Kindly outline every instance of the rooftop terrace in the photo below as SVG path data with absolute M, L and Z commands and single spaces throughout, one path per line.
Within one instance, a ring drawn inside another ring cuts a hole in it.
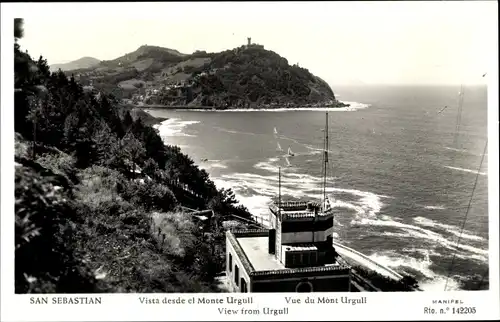
M 280 203 L 274 203 L 270 206 L 270 210 L 276 215 L 281 207 L 281 215 L 285 218 L 312 218 L 316 216 L 328 216 L 332 214 L 332 207 L 323 212 L 323 207 L 318 203 L 303 201 L 283 201 Z M 317 214 L 315 211 L 316 208 Z
M 274 255 L 268 253 L 268 237 L 238 237 L 237 240 L 243 251 L 252 265 L 256 271 L 260 271 L 281 269 L 285 269 L 285 266 L 281 262 L 276 259 Z
M 255 272 L 275 270 L 290 270 L 290 268 L 286 268 L 273 254 L 269 254 L 268 249 L 268 236 L 236 236 L 236 240 L 238 244 L 248 260 L 251 264 Z M 314 246 L 301 245 L 299 246 L 286 246 L 292 251 L 316 250 Z M 327 267 L 332 268 L 336 267 L 340 268 L 344 266 L 337 263 L 334 264 L 324 265 L 313 267 L 316 268 L 323 268 Z

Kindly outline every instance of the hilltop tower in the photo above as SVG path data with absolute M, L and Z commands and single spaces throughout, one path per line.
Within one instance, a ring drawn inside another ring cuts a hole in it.
M 247 37 L 247 46 L 251 46 L 251 37 Z

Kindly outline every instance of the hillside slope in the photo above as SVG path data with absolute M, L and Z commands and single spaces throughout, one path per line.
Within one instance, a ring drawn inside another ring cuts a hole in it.
M 30 293 L 73 293 L 116 292 L 145 293 L 186 292 L 203 293 L 220 291 L 217 274 L 224 269 L 225 258 L 223 222 L 234 214 L 248 219 L 252 215 L 239 204 L 231 190 L 218 189 L 205 170 L 201 169 L 177 146 L 165 145 L 156 129 L 146 124 L 156 121 L 144 117 L 146 113 L 140 110 L 128 110 L 117 104 L 113 98 L 101 93 L 96 95 L 62 72 L 51 73 L 46 60 L 42 57 L 35 62 L 16 42 L 22 35 L 22 30 L 17 30 L 14 47 L 14 89 L 15 172 L 15 292 L 19 294 Z M 209 209 L 213 216 L 203 223 L 185 209 Z M 16 20 L 17 29 L 22 28 L 22 20 Z
M 306 69 L 295 65 L 290 66 L 287 60 L 276 53 L 265 49 L 259 45 L 249 45 L 217 53 L 208 53 L 200 50 L 192 54 L 183 54 L 175 50 L 153 46 L 142 46 L 135 51 L 113 60 L 101 62 L 98 66 L 71 71 L 83 85 L 92 85 L 99 90 L 112 93 L 121 98 L 128 99 L 137 104 L 165 105 L 169 106 L 228 108 L 260 108 L 310 106 L 346 106 L 336 100 L 334 92 L 326 82 Z
M 100 62 L 101 61 L 97 59 L 92 57 L 82 57 L 80 59 L 66 63 L 60 64 L 54 64 L 50 66 L 50 70 L 52 71 L 56 71 L 60 69 L 64 71 L 77 70 L 75 69 L 91 68 L 97 66 Z

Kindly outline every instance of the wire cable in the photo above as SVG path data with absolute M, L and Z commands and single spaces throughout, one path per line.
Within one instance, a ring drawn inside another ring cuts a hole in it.
M 460 244 L 462 234 L 464 230 L 467 219 L 471 206 L 478 180 L 479 176 L 479 172 L 482 166 L 486 152 L 488 144 L 488 140 L 487 138 L 481 159 L 479 167 L 477 172 L 475 181 L 472 190 L 467 209 L 464 218 L 460 231 L 459 236 L 458 240 L 457 238 L 456 249 Z M 451 261 L 449 270 L 448 275 L 447 274 L 444 290 L 445 292 L 447 289 L 448 282 L 451 275 L 457 250 L 453 254 L 452 261 Z

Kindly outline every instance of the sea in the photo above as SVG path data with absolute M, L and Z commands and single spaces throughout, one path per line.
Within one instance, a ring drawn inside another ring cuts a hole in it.
M 414 275 L 423 290 L 436 291 L 470 289 L 480 284 L 488 286 L 488 204 L 487 91 L 486 86 L 470 86 L 462 88 L 457 86 L 333 86 L 338 99 L 351 105 L 347 108 L 328 109 L 329 159 L 326 190 L 329 199 L 336 209 L 334 239 L 401 273 Z M 255 216 L 265 222 L 269 215 L 268 205 L 278 194 L 278 172 L 281 168 L 281 197 L 321 201 L 323 192 L 322 164 L 326 117 L 326 109 L 297 108 L 284 110 L 197 111 L 149 109 L 151 115 L 169 119 L 156 126 L 165 144 L 177 145 L 208 173 L 219 188 L 232 188 L 240 202 Z M 295 155 L 291 157 L 286 156 L 289 147 Z

